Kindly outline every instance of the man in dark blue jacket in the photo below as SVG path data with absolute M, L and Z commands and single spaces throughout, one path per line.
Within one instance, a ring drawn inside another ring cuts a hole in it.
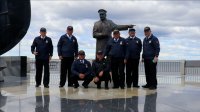
M 141 40 L 137 37 L 136 37 L 135 33 L 135 29 L 129 29 L 129 36 L 126 40 L 127 47 L 126 48 L 126 55 L 125 60 L 126 58 L 126 80 L 127 88 L 131 88 L 132 84 L 134 85 L 132 86 L 138 88 L 139 87 L 138 84 L 138 76 L 139 78 L 138 69 L 139 63 L 141 50 L 142 48 L 142 44 Z
M 144 88 L 148 88 L 154 90 L 152 89 L 157 89 L 157 80 L 156 76 L 157 72 L 156 68 L 157 66 L 158 58 L 160 50 L 160 44 L 158 38 L 154 36 L 151 32 L 151 31 L 150 27 L 145 27 L 144 30 L 145 37 L 143 41 L 143 51 L 142 58 L 143 58 L 142 60 L 144 61 L 145 69 L 146 80 L 147 84 L 142 86 Z
M 125 84 L 124 86 L 125 76 L 124 69 L 125 65 L 124 62 L 126 51 L 126 40 L 124 38 L 120 37 L 120 33 L 119 30 L 114 30 L 113 33 L 113 38 L 109 40 L 109 42 L 107 44 L 106 49 L 104 55 L 105 56 L 109 57 L 111 62 L 111 65 L 112 77 L 114 85 L 113 87 L 114 89 L 117 88 L 121 87 L 121 89 L 124 89 Z
M 43 67 L 44 65 L 44 74 L 43 81 L 44 87 L 49 88 L 49 74 L 50 76 L 49 67 L 49 60 L 50 62 L 52 55 L 53 57 L 53 47 L 51 38 L 46 36 L 46 28 L 41 28 L 40 31 L 40 36 L 39 36 L 35 38 L 31 47 L 31 52 L 35 55 L 36 61 L 36 87 L 39 87 L 41 84 L 42 75 Z
M 61 36 L 57 46 L 59 59 L 61 60 L 61 67 L 60 82 L 60 86 L 58 87 L 62 87 L 64 86 L 66 82 L 66 77 L 68 73 L 68 87 L 74 86 L 73 85 L 73 84 L 70 77 L 71 75 L 71 67 L 74 60 L 74 57 L 77 58 L 78 52 L 78 43 L 76 37 L 72 35 L 73 31 L 73 27 L 72 26 L 68 26 L 67 29 L 67 33 Z
M 85 52 L 82 50 L 81 49 L 78 53 L 78 59 L 73 62 L 71 70 L 72 72 L 71 78 L 74 84 L 74 88 L 78 88 L 79 86 L 78 80 L 84 80 L 84 83 L 83 81 L 82 86 L 84 86 L 84 88 L 88 88 L 89 83 L 91 82 L 93 78 L 91 65 L 90 62 L 85 59 Z

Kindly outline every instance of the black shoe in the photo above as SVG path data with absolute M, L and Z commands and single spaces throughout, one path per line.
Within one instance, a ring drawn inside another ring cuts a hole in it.
M 118 86 L 114 86 L 113 89 L 118 89 L 119 87 Z
M 137 86 L 132 86 L 135 88 L 140 88 L 140 86 L 136 85 Z
M 60 84 L 59 88 L 63 88 L 65 86 L 61 85 Z
M 89 85 L 84 85 L 84 89 L 85 87 L 87 90 L 88 86 Z
M 74 87 L 73 84 L 69 84 L 68 87 Z
M 105 87 L 106 90 L 109 90 L 109 87 Z
M 49 88 L 49 86 L 47 85 L 43 86 L 46 88 Z
M 97 86 L 97 89 L 101 89 L 101 86 Z
M 88 85 L 83 84 L 81 85 L 85 88 L 88 88 Z
M 127 88 L 131 88 L 131 86 L 129 85 L 127 85 Z
M 158 88 L 156 86 L 152 86 L 148 88 L 151 90 L 154 90 Z
M 4 80 L 0 80 L 0 82 L 4 82 Z
M 145 88 L 149 88 L 149 86 L 148 85 L 144 85 L 141 87 Z
M 35 87 L 39 87 L 41 85 L 36 84 Z
M 74 88 L 78 88 L 80 86 L 78 85 L 74 85 Z
M 124 86 L 119 87 L 122 89 L 124 89 Z

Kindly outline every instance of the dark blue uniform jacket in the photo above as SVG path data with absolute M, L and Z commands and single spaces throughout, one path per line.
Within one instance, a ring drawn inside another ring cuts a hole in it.
M 152 34 L 150 37 L 151 38 L 144 38 L 143 43 L 143 52 L 142 57 L 145 59 L 152 59 L 156 56 L 157 58 L 159 56 L 160 48 L 160 44 L 158 38 L 156 37 Z
M 57 45 L 58 56 L 68 57 L 72 57 L 77 56 L 78 52 L 78 44 L 77 40 L 75 36 L 72 36 L 71 39 L 65 34 L 61 36 L 59 41 Z
M 140 58 L 140 54 L 142 49 L 142 43 L 140 39 L 136 37 L 134 38 L 130 38 L 129 36 L 126 40 L 126 54 L 125 58 L 128 59 L 128 58 L 135 59 L 139 59 Z
M 38 55 L 35 56 L 36 59 L 41 59 L 45 60 L 49 59 L 49 56 L 53 56 L 53 46 L 51 38 L 46 36 L 43 40 L 40 36 L 39 36 L 35 38 L 32 44 L 31 49 L 32 54 L 34 51 L 38 52 Z
M 87 76 L 88 75 L 92 75 L 92 68 L 90 62 L 85 59 L 84 58 L 84 63 L 81 63 L 80 59 L 76 60 L 75 60 L 72 65 L 71 72 L 72 72 L 72 76 L 77 75 L 75 76 L 79 76 L 80 73 L 85 74 Z
M 115 38 L 113 38 L 108 41 L 104 55 L 104 56 L 108 56 L 116 58 L 125 58 L 126 52 L 126 40 L 124 38 L 120 37 L 116 43 L 114 39 Z

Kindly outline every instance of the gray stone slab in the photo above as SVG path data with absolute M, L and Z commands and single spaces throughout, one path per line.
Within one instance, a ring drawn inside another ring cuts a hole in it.
M 2 70 L 2 74 L 5 76 L 12 76 L 25 77 L 27 73 L 27 57 L 25 56 L 7 56 L 3 57 L 0 57 L 0 60 L 4 61 L 6 64 L 7 66 L 8 67 Z

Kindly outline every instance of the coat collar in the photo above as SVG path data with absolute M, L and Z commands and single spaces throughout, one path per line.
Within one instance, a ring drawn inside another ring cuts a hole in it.
M 117 42 L 119 42 L 121 39 L 121 37 L 119 37 Z M 115 38 L 112 38 L 112 41 L 115 42 Z
M 136 35 L 135 37 L 130 37 L 129 35 L 128 39 L 130 40 L 133 39 L 133 40 L 137 39 Z
M 82 64 L 81 61 L 83 61 L 83 65 L 86 61 L 84 58 L 83 60 L 79 59 L 77 61 L 81 64 Z
M 68 34 L 65 34 L 65 37 L 68 39 L 73 39 L 74 36 L 72 34 L 70 38 Z
M 97 59 L 96 58 L 96 62 L 104 62 L 105 60 L 105 59 L 104 57 L 101 61 Z
M 149 37 L 145 37 L 147 40 L 152 39 L 154 37 L 152 33 Z

